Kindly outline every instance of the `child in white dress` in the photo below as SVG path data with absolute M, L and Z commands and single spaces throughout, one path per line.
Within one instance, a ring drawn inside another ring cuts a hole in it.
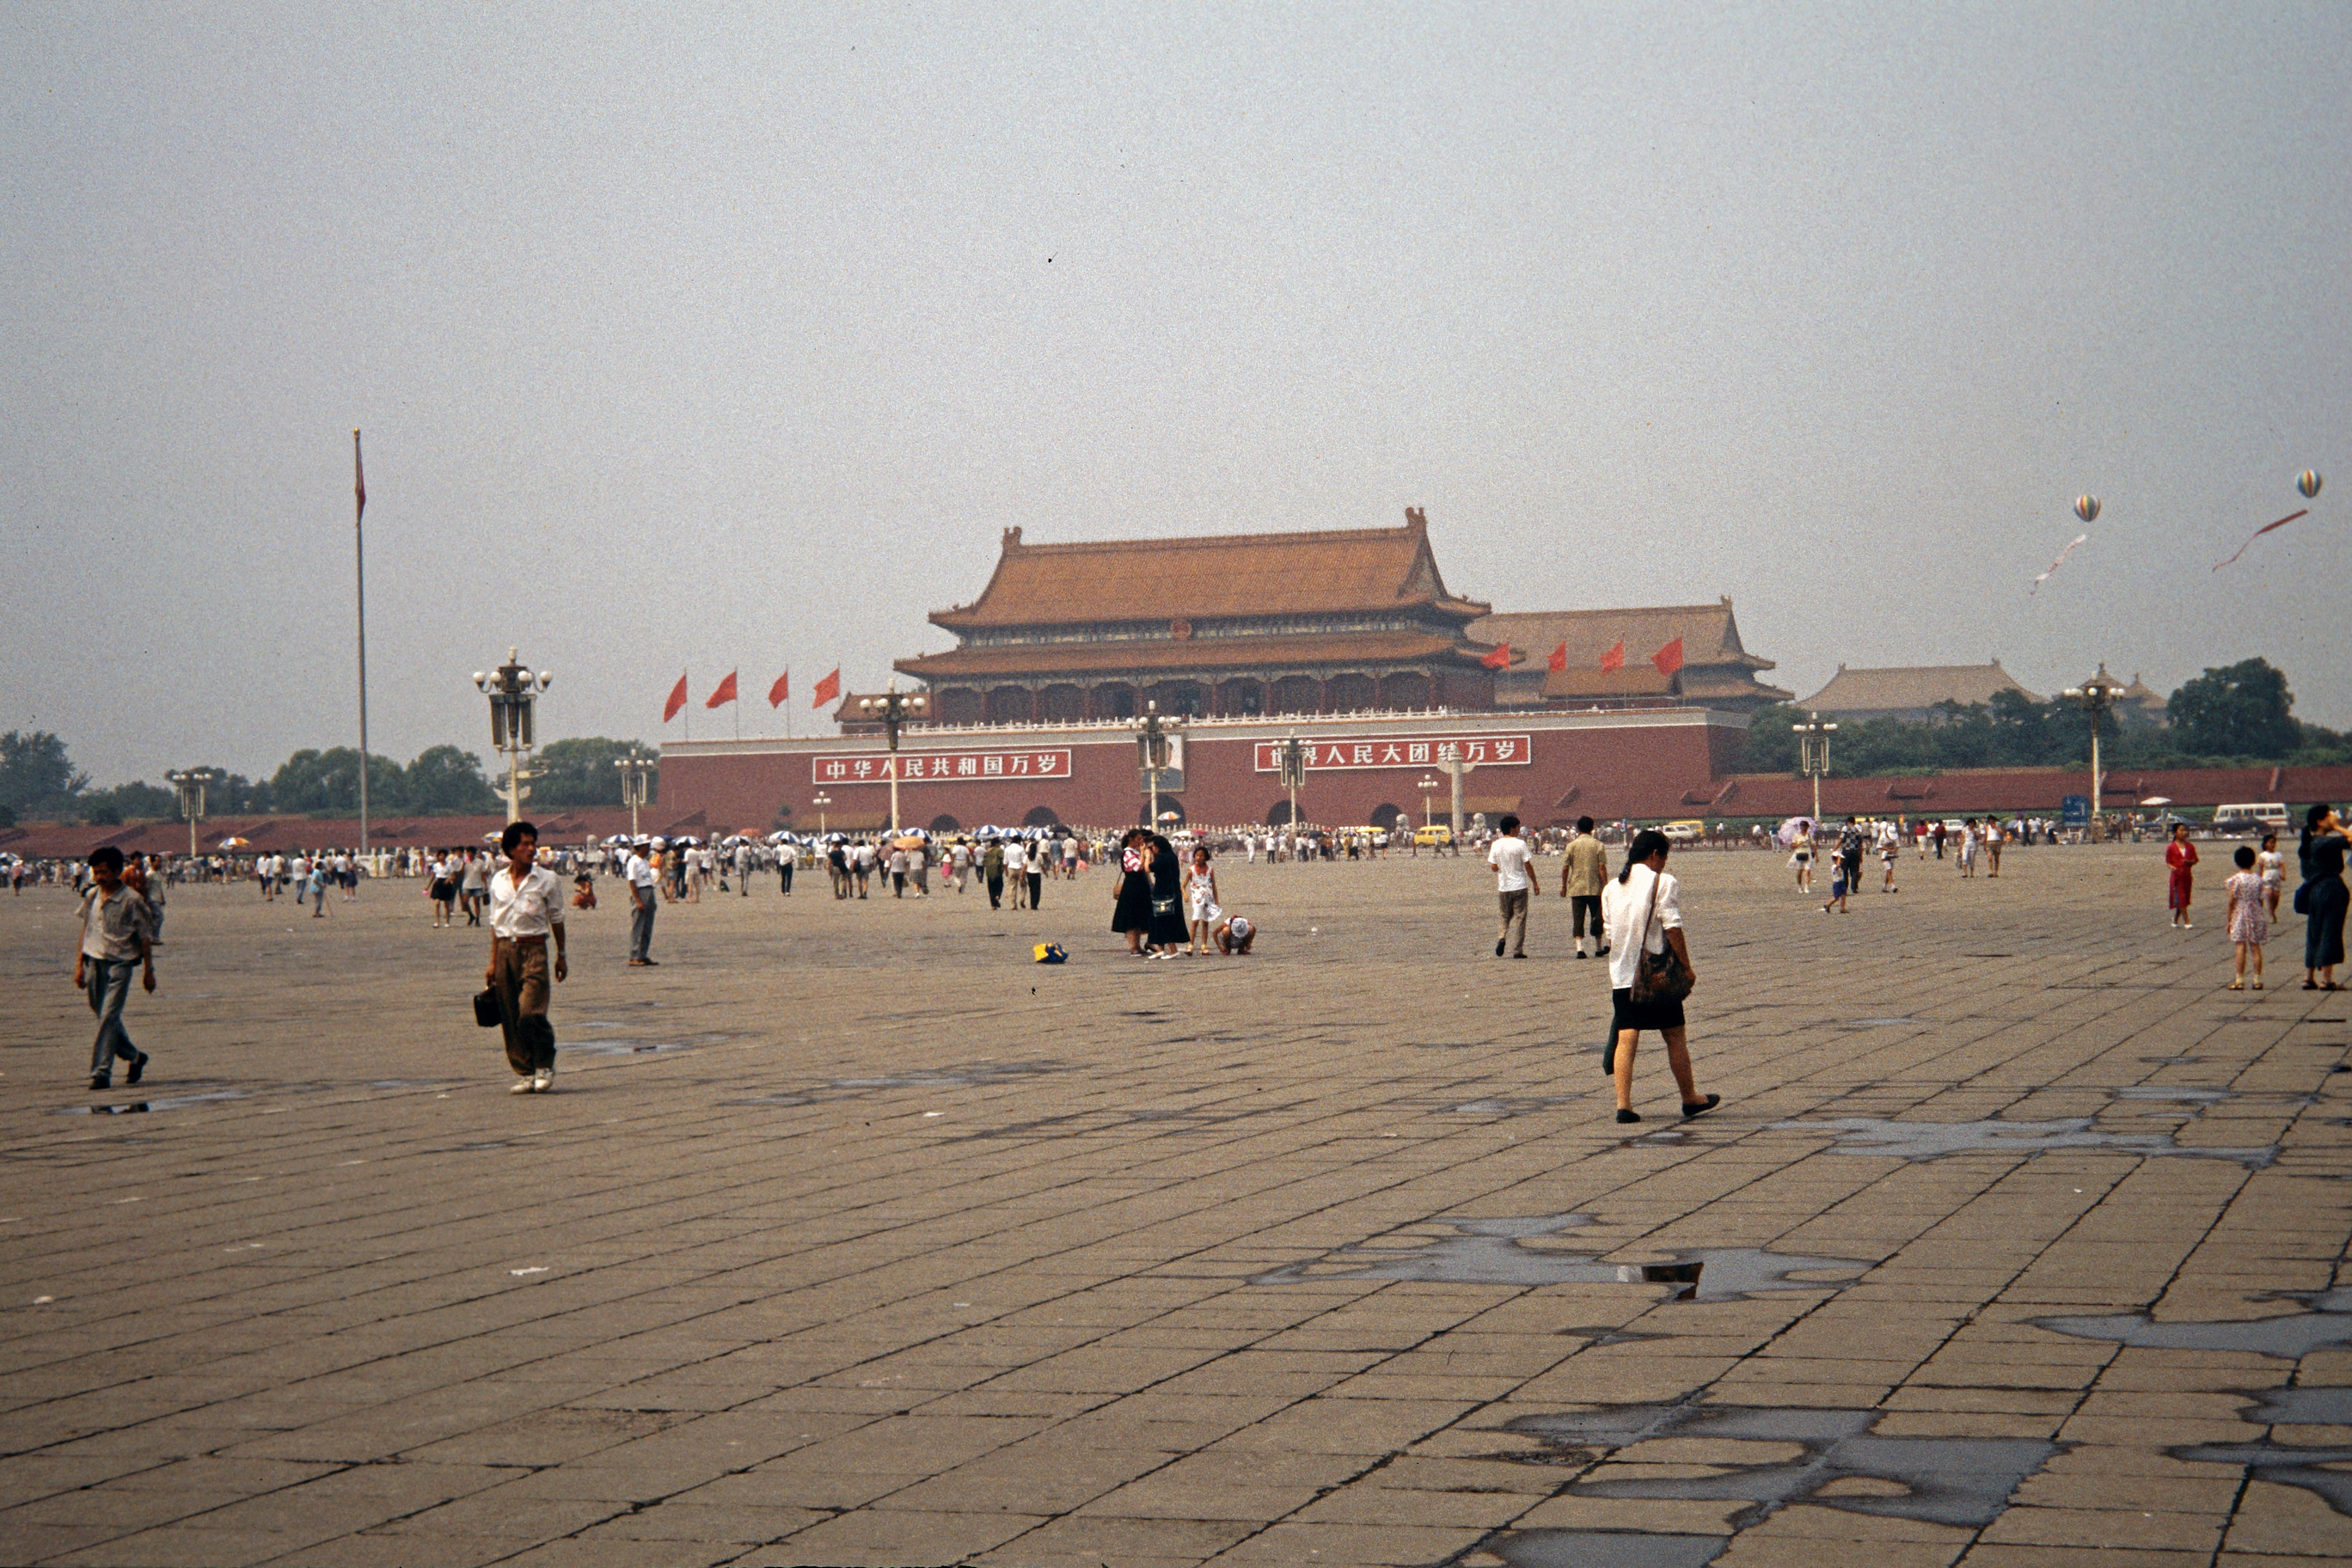
M 2234 971 L 2229 990 L 2244 990 L 2250 958 L 2253 990 L 2263 990 L 2263 945 L 2268 936 L 2268 917 L 2263 878 L 2255 868 L 2258 857 L 2252 847 L 2241 846 L 2232 857 L 2239 870 L 2225 882 L 2228 933 L 2234 948 Z

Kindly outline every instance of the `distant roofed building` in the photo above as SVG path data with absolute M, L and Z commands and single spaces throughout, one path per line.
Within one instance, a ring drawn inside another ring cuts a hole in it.
M 1919 721 L 1934 719 L 1944 703 L 1969 706 L 1989 703 L 1997 691 L 2014 690 L 2036 704 L 2044 700 L 2015 680 L 1995 659 L 1984 665 L 1912 667 L 1853 668 L 1841 664 L 1837 674 L 1821 689 L 1797 705 L 1810 711 L 1858 720 L 1890 718 Z
M 1759 680 L 1758 672 L 1776 668 L 1775 662 L 1746 651 L 1740 638 L 1729 596 L 1709 605 L 1492 614 L 1470 625 L 1470 636 L 1484 643 L 1511 645 L 1514 662 L 1496 678 L 1498 708 L 1673 701 L 1743 713 L 1790 699 L 1790 691 Z M 1677 639 L 1682 642 L 1682 668 L 1669 675 L 1658 668 L 1654 656 Z M 1608 671 L 1601 667 L 1622 642 L 1622 668 Z M 1550 655 L 1564 645 L 1565 668 L 1550 671 Z
M 1026 543 L 1018 526 L 1004 530 L 997 568 L 979 599 L 928 617 L 960 640 L 956 649 L 898 660 L 893 668 L 929 687 L 935 723 L 1062 721 L 1131 718 L 1153 701 L 1165 715 L 1215 716 L 1494 707 L 1494 673 L 1480 664 L 1492 648 L 1467 631 L 1491 606 L 1450 594 L 1433 558 L 1423 510 L 1410 507 L 1402 528 L 1039 544 Z

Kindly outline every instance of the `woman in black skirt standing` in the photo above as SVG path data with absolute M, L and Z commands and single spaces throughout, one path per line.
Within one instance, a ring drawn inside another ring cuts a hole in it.
M 1150 865 L 1150 847 L 1146 832 L 1139 827 L 1129 831 L 1123 840 L 1119 861 L 1120 874 L 1114 886 L 1115 909 L 1110 929 L 1127 935 L 1131 954 L 1139 957 L 1147 956 L 1141 945 L 1150 929 L 1152 895 Z
M 1150 944 L 1158 949 L 1157 958 L 1172 959 L 1180 948 L 1189 944 L 1190 933 L 1181 897 L 1181 864 L 1169 838 L 1155 833 L 1149 836 L 1143 847 L 1150 858 Z
M 1662 832 L 1647 828 L 1634 835 L 1622 873 L 1603 888 L 1602 914 L 1612 958 L 1613 1030 L 1607 1066 L 1613 1075 L 1618 1123 L 1640 1122 L 1643 1118 L 1632 1109 L 1633 1067 L 1639 1034 L 1654 1029 L 1665 1041 L 1670 1068 L 1680 1090 L 1685 1119 L 1705 1113 L 1721 1102 L 1718 1094 L 1699 1095 L 1695 1083 L 1681 1000 L 1676 995 L 1654 995 L 1637 1002 L 1632 994 L 1639 967 L 1647 957 L 1671 952 L 1685 984 L 1696 980 L 1682 927 L 1678 880 L 1664 870 L 1671 846 Z

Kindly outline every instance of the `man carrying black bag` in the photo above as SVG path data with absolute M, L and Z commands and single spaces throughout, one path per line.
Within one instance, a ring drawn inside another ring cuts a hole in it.
M 537 835 L 532 823 L 510 822 L 499 839 L 508 860 L 488 884 L 491 954 L 485 973 L 486 985 L 497 994 L 507 1058 L 520 1079 L 509 1090 L 515 1094 L 551 1092 L 556 1046 L 548 1014 L 550 996 L 549 943 L 551 935 L 556 953 L 551 974 L 560 983 L 569 972 L 564 951 L 564 902 L 558 876 L 536 864 Z

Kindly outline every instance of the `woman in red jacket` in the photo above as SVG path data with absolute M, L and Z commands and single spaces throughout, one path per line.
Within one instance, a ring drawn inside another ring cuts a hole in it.
M 2193 923 L 2189 917 L 2194 868 L 2199 860 L 2199 853 L 2189 838 L 2189 828 L 2187 823 L 2175 823 L 2171 843 L 2167 847 L 2166 859 L 2169 869 L 2169 902 L 2174 928 L 2193 929 Z

